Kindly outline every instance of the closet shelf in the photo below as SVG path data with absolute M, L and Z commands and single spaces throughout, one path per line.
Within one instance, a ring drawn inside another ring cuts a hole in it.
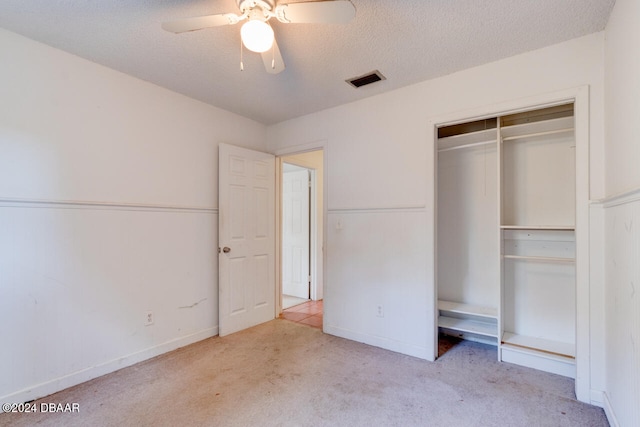
M 438 152 L 443 152 L 473 147 L 486 145 L 495 144 L 495 141 L 488 141 L 484 142 L 479 142 L 453 146 L 439 149 Z
M 575 226 L 563 226 L 541 225 L 502 225 L 500 228 L 504 230 L 540 230 L 561 231 L 575 231 Z
M 511 141 L 532 139 L 540 137 L 573 132 L 574 128 L 567 128 L 563 129 L 532 133 L 512 136 L 504 137 L 502 139 L 503 142 L 507 142 Z
M 500 129 L 503 140 L 508 140 L 522 138 L 537 135 L 541 136 L 546 135 L 552 135 L 555 133 L 567 133 L 574 130 L 574 120 L 573 116 L 554 119 L 521 124 L 509 126 L 504 126 Z
M 438 300 L 438 307 L 440 314 L 438 321 L 438 326 L 446 329 L 486 336 L 496 338 L 498 337 L 497 317 L 498 317 L 496 308 L 461 303 L 452 301 Z
M 571 343 L 556 341 L 517 334 L 504 331 L 501 342 L 503 346 L 513 347 L 545 353 L 566 358 L 575 359 L 575 344 Z
M 438 309 L 442 311 L 466 315 L 470 315 L 479 317 L 483 317 L 491 319 L 497 319 L 497 310 L 496 308 L 473 305 L 450 301 L 442 300 L 438 300 Z
M 497 323 L 491 323 L 465 318 L 466 319 L 443 316 L 438 316 L 438 326 L 442 328 L 463 332 L 497 338 L 498 335 L 497 330 Z
M 571 263 L 575 262 L 575 258 L 553 257 L 532 256 L 518 255 L 503 255 L 503 259 L 525 260 L 543 262 Z
M 454 149 L 465 148 L 479 145 L 494 144 L 497 142 L 497 131 L 495 128 L 489 129 L 441 138 L 437 140 L 438 151 L 446 151 Z

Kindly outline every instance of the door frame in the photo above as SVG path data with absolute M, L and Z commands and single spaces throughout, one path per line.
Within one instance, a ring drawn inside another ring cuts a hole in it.
M 282 314 L 282 197 L 282 169 L 283 157 L 317 151 L 323 151 L 322 171 L 323 175 L 322 183 L 323 193 L 323 199 L 322 216 L 323 230 L 321 234 L 313 229 L 311 233 L 311 263 L 312 285 L 311 294 L 318 290 L 316 280 L 318 270 L 322 271 L 323 283 L 323 309 L 327 311 L 327 304 L 326 297 L 330 288 L 324 280 L 326 276 L 326 231 L 328 188 L 327 190 L 328 175 L 327 171 L 328 145 L 326 140 L 288 147 L 275 151 L 276 161 L 276 229 L 275 233 L 276 241 L 276 250 L 275 259 L 276 263 L 275 318 Z M 311 212 L 313 224 L 317 224 L 317 180 L 316 171 L 311 171 L 312 186 L 311 199 Z M 317 239 L 321 239 L 322 254 L 317 253 Z M 322 261 L 322 267 L 318 269 L 316 261 L 320 255 Z

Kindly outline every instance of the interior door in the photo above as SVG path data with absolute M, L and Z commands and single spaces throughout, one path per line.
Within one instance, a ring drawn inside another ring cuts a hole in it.
M 310 212 L 309 205 L 309 171 L 305 169 L 284 172 L 282 184 L 283 215 L 282 230 L 282 242 L 283 294 L 309 299 L 309 252 L 310 248 L 309 223 L 309 216 Z
M 269 154 L 224 144 L 220 144 L 219 149 L 219 335 L 223 336 L 274 319 L 275 313 L 275 157 Z

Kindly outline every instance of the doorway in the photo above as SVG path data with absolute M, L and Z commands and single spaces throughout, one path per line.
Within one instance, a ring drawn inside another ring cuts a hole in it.
M 318 317 L 317 307 L 323 307 L 320 303 L 323 298 L 322 256 L 323 226 L 323 150 L 316 150 L 280 157 L 280 183 L 281 195 L 279 203 L 280 209 L 280 257 L 281 261 L 280 276 L 280 301 L 282 310 L 290 311 L 303 306 L 300 304 L 315 305 L 314 315 Z

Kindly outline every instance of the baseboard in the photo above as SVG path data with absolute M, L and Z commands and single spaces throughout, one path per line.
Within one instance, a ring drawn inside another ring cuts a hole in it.
M 186 336 L 182 337 L 118 358 L 108 361 L 99 365 L 90 367 L 40 384 L 35 385 L 13 393 L 0 397 L 0 403 L 19 403 L 26 402 L 41 398 L 65 389 L 135 364 L 213 336 L 218 335 L 218 326 Z
M 603 407 L 606 416 L 611 427 L 619 427 L 620 425 L 618 422 L 612 407 L 608 398 L 608 396 L 606 392 L 602 392 L 603 402 Z
M 429 360 L 426 348 L 393 340 L 387 338 L 365 334 L 325 324 L 322 332 L 343 338 L 392 351 L 403 354 L 423 359 Z
M 588 403 L 599 407 L 604 408 L 604 401 L 603 392 L 599 390 L 591 390 L 590 395 L 590 399 Z
M 576 367 L 574 359 L 558 356 L 551 354 L 503 344 L 501 347 L 501 361 L 531 368 L 575 379 L 576 375 Z

